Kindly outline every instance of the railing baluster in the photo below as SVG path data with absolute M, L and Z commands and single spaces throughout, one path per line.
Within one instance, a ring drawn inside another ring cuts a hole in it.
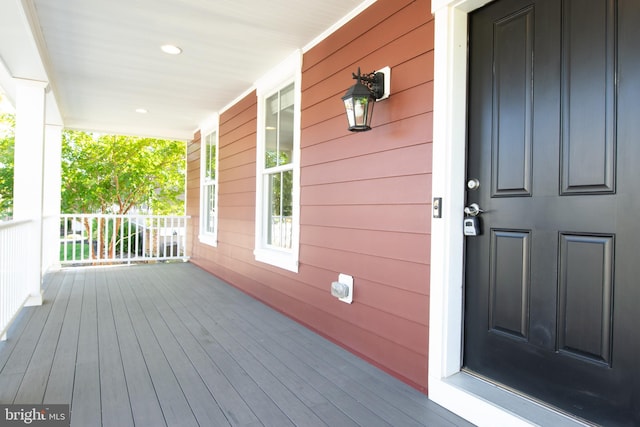
M 127 232 L 127 263 L 130 264 L 131 260 L 131 220 L 128 221 Z

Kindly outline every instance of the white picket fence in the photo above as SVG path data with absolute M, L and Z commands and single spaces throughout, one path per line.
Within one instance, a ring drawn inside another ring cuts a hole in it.
M 133 263 L 178 259 L 187 260 L 188 256 L 186 249 L 186 234 L 187 216 L 128 215 L 78 214 L 62 214 L 60 218 L 60 264 L 67 265 Z

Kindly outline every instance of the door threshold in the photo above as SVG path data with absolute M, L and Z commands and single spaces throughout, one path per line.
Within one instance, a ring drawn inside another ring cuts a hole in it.
M 518 425 L 566 427 L 591 427 L 591 425 L 527 398 L 468 373 L 462 371 L 441 380 L 441 386 L 454 389 L 458 392 L 475 401 L 474 412 L 468 417 L 461 413 L 457 414 L 481 426 L 495 426 L 495 418 L 490 413 L 497 410 L 519 421 Z

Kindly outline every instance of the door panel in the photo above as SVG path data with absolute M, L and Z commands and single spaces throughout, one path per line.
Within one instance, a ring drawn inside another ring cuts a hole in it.
M 532 136 L 532 66 L 531 62 L 533 50 L 533 7 L 528 7 L 524 9 L 495 22 L 493 48 L 495 73 L 492 81 L 494 102 L 493 107 L 493 156 L 492 161 L 494 165 L 491 182 L 494 196 L 530 196 L 532 164 L 531 152 Z
M 613 298 L 613 258 L 614 236 L 598 236 L 576 235 L 560 233 L 560 274 L 558 312 L 558 347 L 559 351 L 590 359 L 596 362 L 609 364 L 611 351 L 612 337 L 611 318 Z
M 492 229 L 491 234 L 491 251 L 490 257 L 492 261 L 489 279 L 489 298 L 490 330 L 507 334 L 516 339 L 528 339 L 529 300 L 530 272 L 529 258 L 531 238 L 529 232 L 498 230 Z
M 633 0 L 498 0 L 470 15 L 469 93 L 467 179 L 477 178 L 481 186 L 467 192 L 467 203 L 478 203 L 482 209 L 483 235 L 466 238 L 465 279 L 465 369 L 574 415 L 604 425 L 623 426 L 640 425 L 640 343 L 636 331 L 640 321 L 640 251 L 640 227 L 636 224 L 640 211 L 640 49 L 640 3 Z
M 563 45 L 562 71 L 563 83 L 562 109 L 563 117 L 562 162 L 562 184 L 563 194 L 582 193 L 588 192 L 609 193 L 615 191 L 614 183 L 615 171 L 615 112 L 614 105 L 615 83 L 615 1 L 602 1 L 592 2 L 586 8 L 582 0 L 564 0 L 562 35 Z

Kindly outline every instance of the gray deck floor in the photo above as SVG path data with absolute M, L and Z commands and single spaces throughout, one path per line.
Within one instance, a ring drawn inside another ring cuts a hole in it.
M 71 404 L 71 426 L 278 426 L 466 426 L 471 425 L 432 402 L 424 395 L 189 263 L 175 263 L 125 267 L 67 269 L 47 275 L 43 306 L 24 308 L 8 333 L 8 340 L 0 343 L 0 404 Z

